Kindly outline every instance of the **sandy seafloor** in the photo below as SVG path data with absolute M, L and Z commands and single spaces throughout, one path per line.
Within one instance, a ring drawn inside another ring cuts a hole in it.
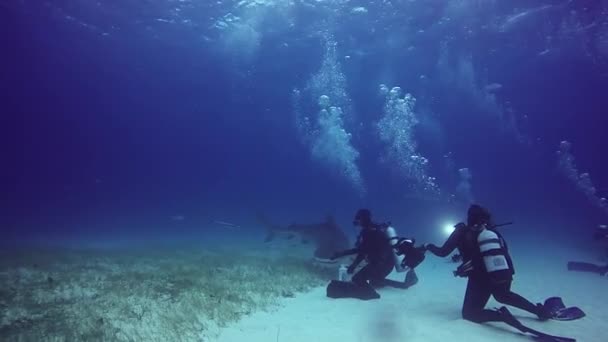
M 426 260 L 417 270 L 420 281 L 415 287 L 405 290 L 390 288 L 380 289 L 381 299 L 366 301 L 354 299 L 330 299 L 325 296 L 325 287 L 318 287 L 307 293 L 299 294 L 294 298 L 283 299 L 280 306 L 271 311 L 257 312 L 222 330 L 216 341 L 221 342 L 247 341 L 251 342 L 284 341 L 405 341 L 409 342 L 438 341 L 464 341 L 468 342 L 507 341 L 531 341 L 535 339 L 500 323 L 479 325 L 461 319 L 460 312 L 466 286 L 466 279 L 452 277 L 455 264 L 428 254 Z M 582 260 L 600 263 L 597 259 L 593 260 L 589 251 L 575 248 L 565 248 L 543 243 L 542 248 L 534 252 L 515 246 L 511 248 L 517 271 L 512 289 L 535 303 L 552 296 L 561 296 L 567 306 L 579 306 L 587 313 L 586 317 L 576 321 L 538 321 L 534 316 L 515 308 L 510 309 L 524 324 L 546 333 L 574 338 L 582 342 L 593 342 L 608 341 L 606 330 L 608 319 L 608 278 L 594 274 L 565 271 L 567 260 Z M 393 273 L 390 278 L 403 280 L 403 274 Z M 497 307 L 501 305 L 491 299 L 487 307 Z
M 207 238 L 201 244 L 193 237 L 189 247 L 201 252 L 191 252 L 180 247 L 183 241 L 176 241 L 155 254 L 148 242 L 141 240 L 142 256 L 116 257 L 114 249 L 132 249 L 133 241 L 96 242 L 88 245 L 75 241 L 74 246 L 96 249 L 96 253 L 86 259 L 63 262 L 61 258 L 46 271 L 43 264 L 34 270 L 27 259 L 2 260 L 11 267 L 0 272 L 3 281 L 9 281 L 9 288 L 0 289 L 0 308 L 7 311 L 0 314 L 0 336 L 25 336 L 19 341 L 30 341 L 32 336 L 43 336 L 37 341 L 200 341 L 229 342 L 320 341 L 466 341 L 530 341 L 534 339 L 502 324 L 475 324 L 461 319 L 460 312 L 467 280 L 451 275 L 457 264 L 428 254 L 417 270 L 419 284 L 407 290 L 389 288 L 379 289 L 381 299 L 368 301 L 326 298 L 324 285 L 296 288 L 298 278 L 309 283 L 325 284 L 299 263 L 282 267 L 295 257 L 307 263 L 311 255 L 310 245 L 300 245 L 297 240 L 263 243 L 263 234 L 253 233 L 234 239 L 236 231 L 222 237 Z M 508 238 L 516 269 L 513 290 L 536 303 L 552 296 L 560 296 L 568 306 L 580 306 L 588 315 L 584 319 L 568 322 L 540 322 L 533 316 L 515 308 L 511 310 L 524 324 L 547 333 L 575 338 L 580 342 L 608 341 L 604 331 L 608 317 L 608 278 L 593 274 L 566 271 L 566 261 L 576 260 L 600 263 L 598 246 L 591 241 L 577 245 L 552 242 L 539 237 L 535 240 Z M 234 290 L 217 288 L 236 300 L 226 303 L 226 313 L 215 316 L 227 322 L 219 328 L 210 322 L 203 306 L 214 294 L 205 292 L 205 286 L 224 269 L 232 269 L 234 273 L 226 273 L 235 279 Z M 258 308 L 232 319 L 232 314 L 239 304 Z M 26 297 L 18 299 L 9 298 L 14 292 L 22 296 L 37 295 L 33 302 Z M 330 265 L 334 269 L 317 276 L 337 275 L 337 265 Z M 259 288 L 251 294 L 240 292 L 254 285 Z M 202 260 L 201 255 L 217 255 L 220 259 Z M 241 266 L 241 254 L 260 257 L 245 260 Z M 9 303 L 31 302 L 29 306 L 17 307 Z M 226 260 L 227 264 L 216 267 L 213 260 Z M 392 273 L 391 278 L 401 280 L 405 274 Z M 173 287 L 177 282 L 186 286 L 181 292 Z M 52 285 L 47 285 L 47 274 L 55 278 Z M 11 274 L 31 277 L 14 279 L 8 278 Z M 488 308 L 500 306 L 491 299 Z M 27 333 L 32 329 L 38 329 L 39 335 Z M 274 266 L 266 266 L 263 261 L 275 262 Z M 284 288 L 295 288 L 286 295 Z M 249 296 L 255 297 L 255 303 L 248 301 Z M 141 308 L 142 312 L 134 312 L 134 308 Z

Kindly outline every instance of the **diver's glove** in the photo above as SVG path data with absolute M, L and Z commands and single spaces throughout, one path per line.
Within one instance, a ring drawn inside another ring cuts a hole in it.
M 354 265 L 350 265 L 347 270 L 348 275 L 349 274 L 353 274 L 355 270 L 356 266 Z

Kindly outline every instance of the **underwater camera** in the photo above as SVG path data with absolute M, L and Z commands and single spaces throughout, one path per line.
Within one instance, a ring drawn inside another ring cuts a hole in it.
M 452 254 L 451 260 L 452 262 L 457 263 L 462 261 L 462 255 L 458 253 L 457 253 L 453 255 Z
M 398 256 L 403 254 L 404 258 L 402 262 L 402 266 L 406 266 L 412 269 L 419 265 L 425 258 L 425 250 L 423 246 L 418 247 L 414 247 L 415 239 L 399 238 L 396 243 L 394 247 Z

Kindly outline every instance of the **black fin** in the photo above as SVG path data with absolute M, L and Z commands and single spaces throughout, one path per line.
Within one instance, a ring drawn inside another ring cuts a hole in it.
M 547 310 L 552 314 L 553 314 L 562 309 L 566 308 L 566 307 L 563 302 L 562 298 L 558 297 L 551 297 L 547 299 L 546 299 L 543 305 L 543 307 Z
M 327 297 L 334 298 L 355 298 L 363 300 L 377 299 L 381 297 L 371 286 L 359 285 L 352 282 L 346 282 L 342 281 L 332 280 L 328 285 L 326 290 L 327 292 Z
M 555 313 L 551 319 L 559 321 L 570 321 L 579 319 L 585 317 L 586 315 L 580 308 L 576 307 L 570 307 L 562 309 Z
M 507 308 L 503 306 L 497 310 L 501 315 L 503 319 L 502 321 L 507 324 L 517 329 L 522 332 L 530 334 L 536 336 L 540 340 L 546 342 L 576 342 L 576 339 L 565 337 L 550 335 L 525 326 L 514 317 Z

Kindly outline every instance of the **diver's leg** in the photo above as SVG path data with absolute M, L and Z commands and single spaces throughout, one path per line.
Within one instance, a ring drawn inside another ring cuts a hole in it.
M 577 342 L 573 339 L 549 335 L 525 326 L 512 315 L 505 306 L 495 310 L 488 310 L 484 308 L 492 292 L 492 285 L 488 279 L 480 278 L 470 278 L 467 286 L 467 290 L 463 307 L 463 318 L 477 323 L 492 322 L 502 322 L 511 326 L 524 333 L 534 334 L 537 338 L 549 341 Z
M 519 308 L 520 309 L 527 311 L 538 316 L 541 320 L 549 319 L 551 315 L 541 304 L 534 304 L 529 301 L 520 295 L 515 293 L 511 291 L 511 287 L 512 281 L 508 281 L 498 284 L 494 284 L 493 287 L 492 293 L 494 297 L 498 302 Z
M 369 281 L 372 277 L 373 279 L 373 273 L 374 269 L 372 264 L 368 264 L 361 269 L 356 273 L 353 275 L 352 280 L 353 283 L 364 286 L 369 286 L 368 280 Z
M 404 281 L 405 288 L 408 288 L 418 283 L 418 278 L 415 272 L 415 269 L 411 269 L 407 271 Z
M 370 263 L 356 273 L 352 278 L 352 284 L 354 287 L 352 290 L 351 296 L 355 298 L 364 299 L 376 299 L 381 297 L 368 282 L 373 276 L 374 269 Z
M 491 310 L 484 309 L 491 295 L 491 289 L 486 279 L 478 277 L 469 277 L 462 310 L 462 317 L 467 320 L 477 323 L 480 323 L 492 321 L 501 321 L 503 320 L 499 312 Z
M 385 286 L 389 286 L 397 288 L 406 289 L 414 285 L 418 282 L 418 279 L 414 269 L 411 269 L 407 271 L 404 281 L 397 281 L 389 279 L 383 279 L 382 281 L 382 285 Z
M 375 287 L 392 286 L 395 281 L 386 278 L 393 270 L 394 265 L 392 261 L 388 263 L 376 263 L 369 265 L 372 266 L 373 264 L 373 271 L 371 275 L 370 284 Z

